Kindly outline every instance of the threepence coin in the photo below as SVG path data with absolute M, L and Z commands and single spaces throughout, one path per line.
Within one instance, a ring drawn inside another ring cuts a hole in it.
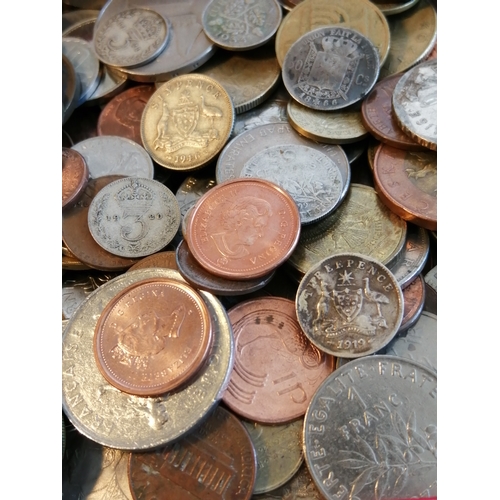
M 63 209 L 74 204 L 83 192 L 89 179 L 89 170 L 83 157 L 77 152 L 71 149 L 62 147 L 62 207 Z

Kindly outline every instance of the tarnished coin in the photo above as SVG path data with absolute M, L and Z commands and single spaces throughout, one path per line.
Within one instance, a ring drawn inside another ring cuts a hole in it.
M 403 291 L 403 300 L 404 302 L 403 317 L 397 336 L 401 335 L 414 325 L 418 321 L 423 309 L 425 301 L 425 283 L 421 274 L 415 278 Z
M 204 32 L 215 44 L 227 50 L 247 50 L 259 47 L 269 41 L 275 34 L 282 20 L 282 10 L 277 0 L 253 0 L 249 2 L 245 0 L 211 0 L 204 10 L 202 18 Z
M 255 485 L 253 491 L 253 496 L 274 490 L 287 482 L 296 473 L 303 461 L 302 447 L 303 442 L 302 438 L 303 418 L 293 422 L 279 425 L 266 425 L 243 420 L 242 422 L 249 434 L 255 449 L 257 458 L 257 469 Z
M 129 462 L 129 482 L 134 500 L 196 500 L 218 499 L 249 500 L 254 487 L 256 474 L 256 460 L 255 451 L 247 431 L 234 414 L 219 406 L 203 425 L 190 434 L 174 444 L 164 448 L 146 453 L 132 453 Z
M 180 75 L 167 82 L 158 89 L 149 100 L 143 112 L 141 124 L 141 135 L 144 146 L 156 162 L 169 169 L 186 171 L 199 168 L 209 163 L 221 150 L 230 136 L 234 123 L 234 107 L 228 93 L 216 80 L 201 74 Z
M 287 260 L 297 244 L 300 233 L 300 215 L 297 207 L 290 195 L 277 185 L 261 179 L 235 179 L 218 185 L 207 192 L 194 207 L 188 228 L 188 245 L 195 259 L 207 270 L 218 276 L 231 279 L 254 279 L 268 274 Z
M 437 59 L 431 59 L 422 63 L 405 73 L 394 89 L 392 102 L 396 119 L 403 131 L 420 144 L 437 152 Z
M 316 485 L 326 500 L 354 498 L 362 500 L 437 496 L 437 376 L 425 367 L 412 361 L 390 356 L 368 356 L 350 362 L 338 369 L 326 379 L 313 398 L 306 414 L 304 425 L 304 454 L 310 472 Z
M 106 135 L 123 137 L 131 140 L 143 146 L 140 131 L 141 118 L 145 107 L 149 99 L 153 94 L 155 90 L 153 85 L 144 85 L 131 88 L 121 93 L 110 101 L 103 109 L 99 117 L 97 125 L 97 132 L 99 136 Z
M 89 170 L 83 157 L 78 152 L 68 148 L 62 147 L 62 207 L 63 209 L 74 204 L 79 198 L 83 192 L 89 180 Z
M 102 136 L 98 137 L 92 137 L 77 143 L 71 148 L 77 151 L 84 157 L 89 169 L 91 177 L 95 179 L 102 176 L 113 175 L 119 175 L 139 177 L 153 179 L 154 173 L 154 167 L 151 158 L 146 151 L 142 147 L 132 140 L 121 137 L 113 136 Z
M 354 29 L 333 26 L 335 27 L 322 27 L 307 33 L 294 42 L 286 54 L 282 67 L 282 75 L 284 84 L 293 99 L 314 110 L 329 111 L 347 107 L 363 99 L 375 84 L 379 73 L 379 59 L 377 50 L 370 40 Z
M 74 313 L 67 326 L 62 345 L 62 382 L 63 408 L 70 421 L 82 434 L 103 445 L 118 449 L 141 450 L 149 449 L 173 442 L 200 424 L 218 404 L 227 385 L 234 361 L 234 349 L 231 329 L 225 309 L 215 297 L 205 292 L 199 292 L 209 310 L 214 330 L 214 342 L 209 359 L 192 382 L 182 389 L 157 397 L 138 397 L 120 391 L 112 386 L 103 378 L 96 365 L 93 350 L 93 339 L 96 323 L 106 304 L 126 287 L 144 279 L 164 277 L 181 281 L 180 275 L 174 270 L 156 268 L 140 270 L 123 274 L 99 287 Z
M 168 40 L 169 30 L 165 19 L 159 14 L 153 10 L 141 8 L 125 9 L 104 22 L 97 22 L 94 31 L 94 47 L 99 58 L 102 62 L 111 66 L 126 67 L 140 66 L 156 58 L 164 49 Z
M 334 362 L 333 358 L 316 348 L 305 336 L 298 322 L 293 301 L 277 297 L 266 297 L 244 301 L 228 310 L 228 315 L 233 329 L 235 341 L 235 364 L 228 387 L 223 397 L 223 402 L 239 415 L 256 422 L 272 424 L 290 422 L 304 414 L 311 398 L 319 385 L 333 370 Z
M 95 196 L 90 205 L 88 215 L 88 223 L 90 232 L 99 245 L 111 253 L 124 257 L 134 258 L 147 256 L 161 250 L 173 239 L 180 225 L 180 210 L 175 196 L 166 186 L 159 182 L 151 179 L 132 177 L 128 177 L 110 183 Z
M 94 352 L 98 368 L 109 383 L 122 391 L 140 396 L 157 396 L 177 388 L 190 379 L 201 367 L 208 355 L 212 342 L 212 332 L 210 316 L 207 307 L 194 289 L 180 282 L 163 278 L 157 278 L 134 283 L 119 293 L 104 309 L 96 325 L 94 339 Z
M 77 105 L 81 90 L 80 89 L 80 82 L 77 76 L 70 60 L 62 54 L 62 124 L 64 125 L 71 115 Z
M 127 272 L 129 271 L 133 271 L 138 269 L 142 269 L 160 267 L 178 270 L 175 253 L 174 251 L 166 251 L 164 252 L 158 252 L 152 255 L 145 257 L 135 264 L 129 268 Z
M 359 141 L 368 136 L 368 131 L 363 124 L 360 111 L 352 110 L 340 110 L 335 112 L 314 110 L 300 104 L 293 99 L 288 103 L 287 110 L 288 118 L 291 125 L 302 135 L 316 141 L 334 144 L 345 144 Z
M 403 315 L 403 298 L 401 289 L 392 273 L 381 263 L 366 256 L 358 254 L 346 253 L 326 258 L 310 269 L 299 284 L 296 299 L 297 318 L 305 334 L 312 343 L 326 353 L 345 358 L 355 358 L 375 353 L 389 343 L 399 330 Z
M 381 201 L 392 211 L 405 220 L 432 231 L 437 229 L 437 153 L 430 151 L 414 152 L 406 151 L 383 144 L 376 152 L 373 171 L 376 188 Z

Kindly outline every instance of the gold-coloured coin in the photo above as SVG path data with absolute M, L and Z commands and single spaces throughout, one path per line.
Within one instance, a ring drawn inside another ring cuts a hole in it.
M 193 170 L 205 166 L 219 153 L 231 135 L 235 115 L 233 103 L 227 91 L 215 79 L 199 74 L 188 74 L 173 78 L 156 90 L 149 100 L 143 112 L 141 123 L 141 137 L 145 148 L 157 163 L 169 169 L 183 171 Z
M 383 12 L 385 16 L 395 15 L 403 12 L 413 7 L 420 0 L 405 0 L 393 1 L 387 0 L 387 3 L 377 2 L 378 8 Z
M 391 37 L 388 23 L 384 15 L 377 6 L 368 0 L 337 0 L 333 2 L 329 0 L 305 0 L 298 5 L 284 18 L 276 35 L 275 45 L 277 59 L 282 68 L 286 54 L 294 42 L 306 33 L 320 27 L 331 25 L 338 25 L 356 30 L 369 39 L 375 46 L 379 52 L 380 66 L 385 63 L 389 50 Z
M 317 142 L 335 144 L 345 144 L 359 141 L 368 136 L 368 132 L 362 123 L 361 111 L 349 108 L 333 111 L 320 111 L 309 108 L 293 100 L 290 100 L 287 107 L 288 118 L 291 125 L 300 134 Z

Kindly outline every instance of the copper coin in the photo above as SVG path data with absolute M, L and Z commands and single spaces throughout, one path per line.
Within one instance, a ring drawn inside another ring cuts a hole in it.
M 300 215 L 296 204 L 287 192 L 273 183 L 260 179 L 248 179 L 244 178 L 227 181 L 214 187 L 199 199 L 190 218 L 187 241 L 194 258 L 206 269 L 216 275 L 231 279 L 254 279 L 268 274 L 288 259 L 297 244 L 300 234 Z
M 334 358 L 322 352 L 311 343 L 304 334 L 297 320 L 294 301 L 277 297 L 266 297 L 244 301 L 230 309 L 228 313 L 235 337 L 235 364 L 228 387 L 223 396 L 223 401 L 236 413 L 246 418 L 262 423 L 274 424 L 287 422 L 304 415 L 308 405 L 316 389 L 332 371 L 334 366 Z
M 145 453 L 131 453 L 128 470 L 130 489 L 134 500 L 214 500 L 218 499 L 237 500 L 250 500 L 255 483 L 257 462 L 254 447 L 247 431 L 241 422 L 229 411 L 219 406 L 205 422 L 196 430 L 172 445 Z
M 151 268 L 158 267 L 179 270 L 176 261 L 176 256 L 174 251 L 165 251 L 163 252 L 159 252 L 143 258 L 138 262 L 128 269 L 128 271 L 131 271 L 139 269 Z
M 376 189 L 381 201 L 393 212 L 405 220 L 432 231 L 437 229 L 437 153 L 431 151 L 409 152 L 382 144 L 377 150 L 375 155 L 373 172 Z
M 71 149 L 62 147 L 62 207 L 63 209 L 74 204 L 82 194 L 89 180 L 89 171 L 86 163 L 82 155 Z
M 200 369 L 208 354 L 212 343 L 212 331 L 210 315 L 206 305 L 196 291 L 186 284 L 164 278 L 159 278 L 152 280 L 144 280 L 127 287 L 106 306 L 95 327 L 94 352 L 98 368 L 109 383 L 122 391 L 139 396 L 156 396 L 177 388 L 189 379 Z
M 396 335 L 399 335 L 413 326 L 418 320 L 423 309 L 425 300 L 425 282 L 421 273 L 420 275 L 405 288 L 402 290 L 403 294 L 403 300 L 404 304 L 403 311 L 403 318 L 399 329 Z
M 134 141 L 143 147 L 140 130 L 142 114 L 149 99 L 155 91 L 154 85 L 143 85 L 128 89 L 115 97 L 104 107 L 99 117 L 97 125 L 97 135 L 103 135 L 120 136 Z
M 419 151 L 428 149 L 420 145 L 403 132 L 399 126 L 392 110 L 392 97 L 395 86 L 401 78 L 403 74 L 398 74 L 388 77 L 377 83 L 366 99 L 363 102 L 361 107 L 362 119 L 364 125 L 372 134 L 376 138 L 380 141 L 394 147 L 406 150 Z
M 126 258 L 117 256 L 105 250 L 95 241 L 90 232 L 88 225 L 88 213 L 90 204 L 98 192 L 108 184 L 124 177 L 119 175 L 112 175 L 89 180 L 85 190 L 77 204 L 63 212 L 62 221 L 62 237 L 65 244 L 71 252 L 81 262 L 92 268 L 107 271 L 122 270 L 128 268 L 137 262 L 137 259 Z

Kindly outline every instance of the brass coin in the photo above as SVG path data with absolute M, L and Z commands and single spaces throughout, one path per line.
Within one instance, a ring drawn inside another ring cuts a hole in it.
M 174 170 L 188 171 L 199 168 L 207 164 L 221 151 L 231 134 L 234 123 L 234 107 L 228 93 L 216 80 L 201 74 L 191 74 L 176 77 L 162 85 L 150 98 L 143 112 L 141 123 L 141 137 L 145 148 L 156 162 L 164 167 Z

